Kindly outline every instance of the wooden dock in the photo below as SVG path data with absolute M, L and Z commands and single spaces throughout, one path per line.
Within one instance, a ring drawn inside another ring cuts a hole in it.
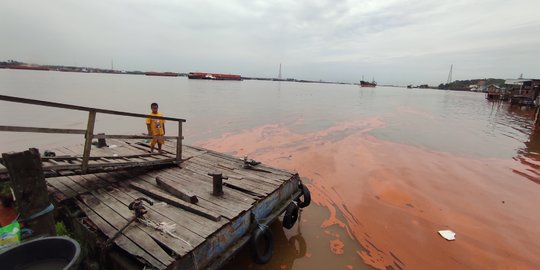
M 271 259 L 273 242 L 268 225 L 285 212 L 283 226 L 290 229 L 296 221 L 299 209 L 309 205 L 310 198 L 309 191 L 301 182 L 298 174 L 266 166 L 255 161 L 182 144 L 182 119 L 166 117 L 151 117 L 178 122 L 178 132 L 177 136 L 166 136 L 162 153 L 149 153 L 149 145 L 143 141 L 151 136 L 94 134 L 94 125 L 97 113 L 110 114 L 144 118 L 148 115 L 115 111 L 0 95 L 0 101 L 14 102 L 89 112 L 86 130 L 0 125 L 0 131 L 75 134 L 84 134 L 84 144 L 59 147 L 50 151 L 51 155 L 42 155 L 35 149 L 18 153 L 3 154 L 4 160 L 0 159 L 0 181 L 11 181 L 19 187 L 28 188 L 28 184 L 21 185 L 23 179 L 27 183 L 44 182 L 46 177 L 46 188 L 55 205 L 69 221 L 96 237 L 96 242 L 90 244 L 100 252 L 99 264 L 115 261 L 110 252 L 111 248 L 123 250 L 122 254 L 135 259 L 142 265 L 160 269 L 217 269 L 248 241 L 258 263 L 264 263 Z M 34 157 L 27 165 L 36 169 L 32 176 L 21 172 L 27 171 L 21 157 L 27 154 Z M 25 193 L 15 191 L 18 201 L 32 201 Z M 97 147 L 95 139 L 108 140 Z M 35 207 L 26 214 L 35 218 L 32 213 L 39 209 Z
M 47 178 L 50 193 L 58 204 L 71 199 L 85 215 L 85 223 L 102 233 L 104 241 L 109 239 L 135 215 L 128 207 L 131 202 L 140 197 L 145 197 L 154 200 L 154 205 L 144 204 L 148 211 L 143 222 L 139 221 L 133 223 L 113 242 L 119 247 L 140 260 L 143 264 L 150 265 L 158 269 L 214 269 L 220 266 L 251 237 L 251 233 L 258 224 L 267 225 L 283 212 L 291 201 L 301 195 L 298 186 L 300 182 L 297 174 L 261 165 L 251 169 L 244 168 L 244 160 L 235 157 L 199 148 L 184 145 L 183 151 L 185 160 L 181 165 L 162 169 L 141 169 L 81 175 L 73 175 Z M 98 150 L 105 156 L 143 154 L 144 150 L 134 141 L 122 141 L 118 140 L 113 143 L 119 147 Z M 213 196 L 213 178 L 207 174 L 220 172 L 229 179 L 224 180 L 222 196 Z M 197 203 L 191 203 L 173 194 L 172 190 L 180 190 L 198 199 Z M 77 146 L 54 150 L 63 155 L 78 152 Z M 175 149 L 172 144 L 166 143 L 164 147 L 166 151 Z M 166 227 L 173 228 L 168 232 Z

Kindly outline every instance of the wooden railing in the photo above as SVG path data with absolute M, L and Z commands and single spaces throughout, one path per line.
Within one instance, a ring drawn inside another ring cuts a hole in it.
M 0 131 L 17 132 L 30 132 L 45 133 L 68 134 L 85 134 L 85 141 L 81 169 L 83 173 L 87 172 L 91 149 L 92 139 L 96 138 L 101 139 L 109 138 L 114 139 L 151 139 L 153 136 L 135 135 L 116 135 L 94 134 L 94 128 L 97 113 L 132 117 L 160 119 L 178 122 L 178 136 L 164 136 L 164 139 L 176 139 L 176 162 L 180 164 L 182 155 L 182 123 L 187 121 L 183 119 L 167 117 L 150 116 L 145 114 L 141 114 L 118 111 L 79 106 L 67 104 L 30 99 L 3 95 L 0 95 L 0 100 L 4 101 L 59 108 L 71 110 L 86 111 L 89 113 L 86 129 L 70 129 L 52 128 L 34 127 L 12 126 L 6 126 L 0 125 Z

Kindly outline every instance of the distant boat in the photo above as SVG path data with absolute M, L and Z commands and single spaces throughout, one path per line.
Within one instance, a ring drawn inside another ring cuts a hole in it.
M 360 86 L 363 87 L 376 87 L 377 83 L 373 80 L 372 82 L 369 82 L 361 80 L 360 82 Z
M 195 79 L 216 80 L 242 80 L 242 78 L 240 75 L 232 74 L 223 74 L 213 73 L 195 72 L 191 72 L 187 75 L 189 79 Z
M 177 77 L 178 75 L 178 73 L 168 72 L 145 72 L 144 74 L 147 76 L 162 76 Z
M 12 69 L 29 70 L 39 70 L 46 71 L 51 70 L 47 67 L 39 66 L 19 65 L 16 65 L 18 66 L 8 66 L 8 68 Z

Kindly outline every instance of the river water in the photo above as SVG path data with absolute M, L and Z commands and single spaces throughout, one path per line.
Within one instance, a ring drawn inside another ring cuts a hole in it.
M 540 262 L 540 217 L 536 208 L 540 203 L 540 133 L 533 128 L 533 112 L 499 103 L 489 102 L 479 93 L 381 87 L 371 89 L 350 85 L 257 81 L 203 81 L 177 77 L 68 73 L 45 71 L 0 70 L 0 94 L 123 111 L 148 114 L 150 102 L 158 102 L 163 115 L 188 119 L 183 129 L 186 143 L 259 160 L 270 165 L 298 172 L 312 192 L 313 203 L 302 212 L 300 222 L 290 230 L 285 230 L 277 223 L 272 226 L 275 242 L 274 257 L 268 265 L 254 265 L 245 250 L 235 256 L 225 269 L 539 269 Z M 0 102 L 1 125 L 35 126 L 85 129 L 87 113 Z M 0 152 L 25 149 L 34 146 L 42 148 L 82 143 L 80 135 L 44 135 L 0 132 Z M 95 131 L 113 134 L 141 134 L 147 129 L 140 119 L 98 115 Z M 456 240 L 449 242 L 438 235 L 437 230 L 449 229 L 456 233 Z M 169 135 L 174 135 L 174 128 L 168 128 Z

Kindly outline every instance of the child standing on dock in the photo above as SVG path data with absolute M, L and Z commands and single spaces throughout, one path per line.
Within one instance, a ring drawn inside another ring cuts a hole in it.
M 148 117 L 146 120 L 147 127 L 149 136 L 152 136 L 152 139 L 150 143 L 150 152 L 153 152 L 156 142 L 158 145 L 158 149 L 159 153 L 162 153 L 162 144 L 164 143 L 165 127 L 165 120 L 161 119 L 152 118 Z M 158 116 L 163 117 L 163 115 L 158 112 L 158 103 L 152 103 L 151 106 L 152 113 L 148 116 Z

